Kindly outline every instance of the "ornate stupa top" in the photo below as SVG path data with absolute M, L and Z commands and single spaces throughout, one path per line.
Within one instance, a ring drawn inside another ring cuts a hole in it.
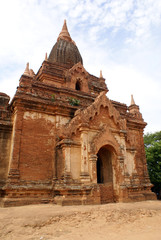
M 75 44 L 75 43 L 72 39 L 68 31 L 67 24 L 66 25 L 66 20 L 64 20 L 64 23 L 61 31 L 57 39 L 57 42 L 60 38 L 61 39 L 71 42 Z
M 53 47 L 49 55 L 48 59 L 49 61 L 54 63 L 54 62 L 66 64 L 70 64 L 71 66 L 71 67 L 80 61 L 83 65 L 83 61 L 79 51 L 75 43 L 72 39 L 68 31 L 67 27 L 66 20 L 64 20 L 64 23 L 61 31 L 57 39 L 57 41 Z

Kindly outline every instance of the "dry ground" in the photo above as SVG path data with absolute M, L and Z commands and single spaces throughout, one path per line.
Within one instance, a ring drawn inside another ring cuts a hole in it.
M 73 206 L 63 207 L 51 204 L 45 205 L 33 205 L 20 207 L 4 208 L 0 208 L 0 240 L 76 240 L 105 240 L 161 240 L 161 201 L 145 201 L 147 202 L 127 203 L 121 203 L 90 206 Z

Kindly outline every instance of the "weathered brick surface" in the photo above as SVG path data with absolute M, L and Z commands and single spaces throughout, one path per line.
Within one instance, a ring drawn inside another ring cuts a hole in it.
M 114 202 L 113 186 L 112 184 L 108 184 L 104 185 L 105 184 L 100 184 L 100 198 L 101 198 L 100 200 L 102 204 Z
M 41 114 L 27 112 L 25 116 L 24 112 L 23 122 L 23 126 L 21 138 L 21 148 L 19 165 L 20 175 L 20 179 L 27 180 L 47 180 L 52 179 L 54 169 L 53 168 L 53 164 L 55 156 L 55 128 L 54 117 L 50 116 Z M 50 121 L 49 118 L 50 117 Z
M 12 123 L 11 122 L 11 114 L 9 110 L 8 109 L 8 104 L 10 97 L 7 95 L 3 93 L 0 93 L 0 197 L 4 194 L 2 190 L 2 189 L 5 184 L 7 178 L 9 162 L 10 151 L 11 143 Z
M 0 181 L 5 180 L 6 180 L 7 176 L 8 167 L 9 161 L 10 150 L 11 138 L 11 132 L 10 128 L 9 131 L 5 129 L 0 129 Z

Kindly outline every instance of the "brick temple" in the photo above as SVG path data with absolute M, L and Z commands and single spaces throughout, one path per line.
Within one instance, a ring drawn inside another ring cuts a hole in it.
M 144 147 L 143 132 L 146 125 L 139 110 L 139 106 L 135 103 L 132 95 L 130 106 L 111 100 L 107 96 L 108 89 L 101 71 L 99 77 L 93 76 L 85 69 L 81 55 L 67 28 L 65 20 L 63 27 L 54 46 L 51 51 L 49 56 L 45 55 L 45 59 L 37 73 L 30 69 L 28 64 L 19 81 L 19 85 L 13 98 L 9 104 L 10 98 L 6 93 L 0 93 L 0 201 L 2 206 L 15 206 L 28 204 L 45 203 L 51 202 L 64 205 L 81 204 L 93 204 L 135 201 L 155 199 L 155 195 L 151 191 L 151 185 L 148 173 Z

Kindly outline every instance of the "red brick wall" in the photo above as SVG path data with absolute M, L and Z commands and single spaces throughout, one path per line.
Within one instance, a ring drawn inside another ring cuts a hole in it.
M 55 155 L 55 123 L 51 121 L 52 116 L 48 121 L 48 115 L 44 116 L 40 114 L 36 114 L 33 118 L 29 117 L 25 117 L 23 120 L 22 129 L 22 133 L 20 147 L 20 161 L 19 165 L 20 175 L 20 179 L 27 180 L 47 180 L 52 179 L 53 173 L 53 166 Z
M 143 134 L 142 130 L 136 129 L 135 131 L 134 129 L 129 131 L 130 133 L 130 147 L 134 147 L 134 148 L 136 151 L 135 160 L 136 170 L 138 175 L 140 179 L 144 178 L 144 174 L 148 173 L 147 172 L 146 163 L 146 159 L 144 145 Z

